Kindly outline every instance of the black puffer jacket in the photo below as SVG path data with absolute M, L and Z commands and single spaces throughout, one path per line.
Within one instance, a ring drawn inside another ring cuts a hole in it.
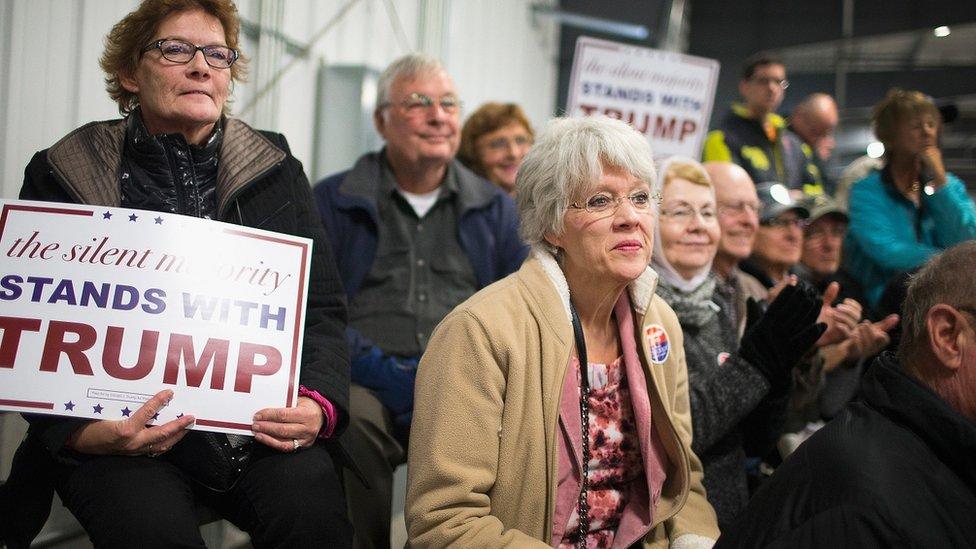
M 915 547 L 922 548 L 976 548 L 976 424 L 949 407 L 938 395 L 906 373 L 889 353 L 876 360 L 862 380 L 859 402 L 855 402 L 797 449 L 759 490 L 733 528 L 726 529 L 715 548 L 745 547 L 824 548 L 856 547 L 861 548 Z

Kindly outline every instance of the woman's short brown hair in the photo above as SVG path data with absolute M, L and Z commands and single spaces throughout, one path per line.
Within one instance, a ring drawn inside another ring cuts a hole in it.
M 117 102 L 121 114 L 126 115 L 138 106 L 138 97 L 124 88 L 121 82 L 121 75 L 134 75 L 142 54 L 141 50 L 156 38 L 155 34 L 161 23 L 173 13 L 201 10 L 218 19 L 223 27 L 227 46 L 239 51 L 240 23 L 236 6 L 232 0 L 144 0 L 137 9 L 129 13 L 112 28 L 105 40 L 105 48 L 99 63 L 105 74 L 106 88 L 111 98 Z M 242 55 L 230 68 L 232 80 L 242 80 L 246 71 L 246 60 Z
M 872 115 L 872 122 L 875 134 L 889 151 L 897 138 L 899 127 L 903 122 L 927 114 L 933 116 L 937 122 L 941 123 L 941 116 L 937 108 L 928 96 L 918 91 L 908 91 L 894 88 L 889 91 L 884 99 L 875 105 Z
M 480 175 L 487 176 L 481 163 L 476 148 L 477 140 L 482 136 L 514 123 L 523 126 L 530 137 L 534 137 L 534 132 L 529 121 L 520 107 L 513 103 L 498 103 L 490 102 L 483 105 L 469 116 L 463 127 L 458 155 L 458 159 L 468 167 Z

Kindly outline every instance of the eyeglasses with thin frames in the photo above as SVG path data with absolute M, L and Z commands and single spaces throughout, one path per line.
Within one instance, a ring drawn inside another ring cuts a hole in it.
M 712 225 L 717 224 L 718 220 L 716 216 L 716 212 L 712 206 L 707 206 L 701 209 L 696 209 L 687 205 L 680 205 L 673 208 L 663 209 L 660 210 L 660 215 L 665 218 L 669 219 L 673 222 L 680 225 L 687 225 L 697 216 L 703 225 Z
M 761 215 L 763 208 L 763 204 L 756 202 L 740 201 L 735 203 L 719 202 L 717 207 L 717 211 L 719 215 L 726 217 L 743 214 L 748 212 L 757 216 Z
M 154 49 L 159 49 L 164 59 L 179 64 L 187 64 L 193 59 L 197 51 L 201 51 L 207 64 L 212 68 L 225 69 L 233 65 L 239 57 L 239 52 L 227 46 L 221 45 L 210 45 L 198 46 L 179 39 L 160 39 L 143 48 L 140 53 L 143 54 Z
M 802 229 L 806 226 L 808 222 L 806 219 L 798 218 L 788 218 L 778 217 L 765 221 L 761 221 L 760 225 L 768 227 L 779 228 L 785 228 L 796 227 Z
M 591 196 L 582 203 L 575 202 L 570 204 L 568 208 L 585 210 L 590 213 L 600 214 L 603 213 L 614 213 L 622 202 L 624 200 L 629 200 L 634 209 L 640 213 L 644 213 L 650 211 L 652 207 L 660 204 L 661 200 L 660 194 L 651 192 L 647 190 L 640 190 L 629 195 L 616 197 L 606 192 L 601 192 Z
M 456 113 L 462 108 L 462 103 L 456 95 L 450 94 L 445 95 L 438 99 L 434 99 L 424 94 L 414 92 L 410 94 L 407 98 L 397 103 L 390 102 L 386 102 L 381 105 L 381 109 L 395 104 L 400 106 L 409 114 L 413 114 L 427 111 L 436 104 L 444 111 L 450 114 Z
M 530 147 L 533 143 L 533 141 L 531 137 L 527 135 L 520 135 L 513 138 L 499 137 L 489 141 L 484 145 L 490 150 L 496 152 L 505 151 L 512 147 L 517 149 Z
M 805 227 L 805 238 L 810 240 L 821 239 L 829 237 L 836 238 L 843 238 L 846 234 L 846 226 L 817 227 L 813 229 L 811 225 L 807 224 Z
M 769 77 L 753 77 L 749 79 L 755 83 L 759 84 L 763 86 L 769 86 L 771 83 L 782 89 L 785 90 L 789 87 L 790 83 L 787 79 L 780 79 Z

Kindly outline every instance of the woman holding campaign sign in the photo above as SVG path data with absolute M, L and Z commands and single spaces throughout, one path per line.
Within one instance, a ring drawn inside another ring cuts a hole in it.
M 246 59 L 238 52 L 239 21 L 236 8 L 230 0 L 146 0 L 111 29 L 101 61 L 109 94 L 118 103 L 123 120 L 91 123 L 68 134 L 49 149 L 37 153 L 28 165 L 20 197 L 25 199 L 125 207 L 212 219 L 309 238 L 313 241 L 297 406 L 255 410 L 252 437 L 190 430 L 194 412 L 156 426 L 152 418 L 170 402 L 179 403 L 179 389 L 161 391 L 124 420 L 84 420 L 47 416 L 31 416 L 30 438 L 42 444 L 56 460 L 55 485 L 62 500 L 85 527 L 96 546 L 203 546 L 193 507 L 204 503 L 249 533 L 255 546 L 348 546 L 352 540 L 336 466 L 331 457 L 334 437 L 345 427 L 348 395 L 348 360 L 344 338 L 345 308 L 338 276 L 303 170 L 280 134 L 257 131 L 226 114 L 232 80 L 241 79 Z M 253 278 L 262 274 L 255 266 Z
M 705 498 L 700 463 L 692 451 L 687 376 L 680 328 L 672 310 L 653 293 L 658 277 L 649 266 L 658 201 L 652 152 L 645 138 L 624 122 L 598 117 L 554 120 L 520 167 L 517 183 L 522 236 L 535 249 L 518 272 L 482 290 L 447 316 L 434 333 L 418 369 L 409 468 L 406 519 L 413 546 L 423 547 L 616 547 L 643 546 L 710 547 L 718 535 L 714 513 Z

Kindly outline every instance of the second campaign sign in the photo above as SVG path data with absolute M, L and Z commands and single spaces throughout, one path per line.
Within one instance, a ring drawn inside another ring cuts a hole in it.
M 567 101 L 567 115 L 576 117 L 601 114 L 626 121 L 648 138 L 656 157 L 676 155 L 699 158 L 711 114 L 720 64 L 716 60 L 633 46 L 581 36 L 577 42 Z
M 185 414 L 195 415 L 197 429 L 249 435 L 254 412 L 265 407 L 289 407 L 296 403 L 312 242 L 308 239 L 173 214 L 121 208 L 0 200 L 0 409 L 92 419 L 123 420 L 161 389 L 173 389 L 173 401 L 154 418 L 160 424 Z

